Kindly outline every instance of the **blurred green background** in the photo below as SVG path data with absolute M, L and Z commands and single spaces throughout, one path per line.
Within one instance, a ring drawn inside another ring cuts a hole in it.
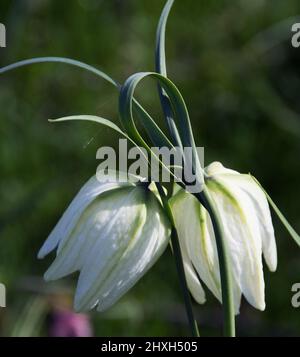
M 300 231 L 299 203 L 300 145 L 300 49 L 291 47 L 291 27 L 300 12 L 299 0 L 255 0 L 213 1 L 177 0 L 170 16 L 167 33 L 168 75 L 182 90 L 189 109 L 198 146 L 204 146 L 206 164 L 216 159 L 241 172 L 251 172 L 259 179 L 298 231 Z M 43 274 L 54 256 L 39 262 L 36 257 L 37 251 L 75 194 L 97 168 L 96 151 L 101 145 L 116 145 L 118 137 L 108 129 L 87 123 L 49 124 L 46 119 L 75 114 L 97 114 L 117 121 L 117 91 L 90 73 L 61 64 L 40 64 L 15 70 L 0 77 L 0 200 L 0 281 L 7 285 L 7 308 L 0 310 L 0 336 L 40 336 L 46 334 L 47 315 L 50 308 L 48 288 L 36 279 Z M 0 21 L 7 27 L 7 48 L 0 48 L 0 66 L 35 56 L 63 56 L 78 59 L 98 67 L 122 82 L 134 72 L 154 69 L 155 30 L 165 0 L 82 0 L 66 1 L 2 0 L 0 4 Z M 173 258 L 168 250 L 145 277 L 111 310 L 103 314 L 90 313 L 96 336 L 185 336 L 189 333 Z M 300 281 L 300 251 L 274 217 L 279 257 L 278 271 L 272 275 L 265 269 L 267 309 L 263 314 L 244 302 L 236 324 L 239 336 L 300 336 L 300 311 L 291 306 L 291 284 Z M 222 327 L 220 304 L 207 292 L 208 302 L 203 306 L 194 306 L 202 335 L 220 335 Z M 158 122 L 162 123 L 162 115 L 154 83 L 148 82 L 138 90 L 139 97 Z M 76 278 L 63 280 L 64 289 L 74 291 Z

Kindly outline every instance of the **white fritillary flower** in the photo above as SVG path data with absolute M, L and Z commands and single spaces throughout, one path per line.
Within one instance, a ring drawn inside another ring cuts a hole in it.
M 214 162 L 205 169 L 206 175 L 206 186 L 217 209 L 224 229 L 225 238 L 227 242 L 233 278 L 235 310 L 238 314 L 242 294 L 256 309 L 265 310 L 265 290 L 262 259 L 262 253 L 270 270 L 275 272 L 277 265 L 277 251 L 269 205 L 265 194 L 261 188 L 250 175 L 245 175 L 226 168 L 218 162 Z M 170 201 L 181 246 L 189 288 L 192 294 L 199 303 L 204 303 L 205 295 L 198 276 L 215 296 L 218 300 L 222 300 L 218 257 L 213 227 L 208 213 L 195 197 L 181 189 Z
M 45 280 L 53 280 L 61 278 L 74 272 L 80 271 L 74 304 L 75 310 L 84 311 L 97 307 L 98 311 L 106 310 L 118 300 L 148 271 L 164 251 L 169 241 L 170 227 L 160 202 L 154 193 L 145 185 L 111 181 L 100 183 L 96 177 L 92 177 L 83 187 L 74 199 L 46 241 L 38 254 L 39 258 L 43 258 L 47 254 L 57 248 L 56 258 L 45 274 Z

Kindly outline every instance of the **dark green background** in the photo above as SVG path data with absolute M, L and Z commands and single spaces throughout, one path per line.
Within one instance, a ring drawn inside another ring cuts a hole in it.
M 217 159 L 227 166 L 243 172 L 252 172 L 262 183 L 295 227 L 300 232 L 299 208 L 300 139 L 300 49 L 291 47 L 291 27 L 300 11 L 299 0 L 255 0 L 213 1 L 177 0 L 170 17 L 167 34 L 168 75 L 177 84 L 184 95 L 189 109 L 198 146 L 205 146 L 206 164 Z M 40 262 L 36 258 L 37 251 L 74 195 L 96 169 L 96 149 L 102 145 L 116 145 L 118 137 L 108 129 L 87 123 L 49 124 L 46 119 L 75 114 L 98 114 L 117 121 L 117 93 L 114 88 L 88 73 L 62 64 L 42 64 L 16 70 L 0 77 L 0 281 L 8 285 L 7 308 L 0 311 L 0 335 L 44 335 L 43 321 L 45 293 L 37 294 L 35 283 L 21 283 L 24 276 L 41 276 L 53 257 Z M 153 70 L 156 26 L 164 0 L 68 0 L 64 1 L 2 0 L 0 4 L 0 21 L 7 26 L 7 49 L 0 48 L 0 66 L 35 56 L 65 56 L 84 61 L 100 68 L 122 82 L 133 72 Z M 148 274 L 109 312 L 102 314 L 92 314 L 96 335 L 142 335 L 188 335 L 188 330 L 174 263 L 169 250 Z M 244 303 L 237 321 L 238 335 L 300 335 L 300 311 L 291 307 L 291 285 L 300 281 L 300 251 L 274 217 L 279 255 L 278 271 L 272 275 L 265 269 L 267 309 L 263 314 Z M 220 335 L 222 323 L 219 303 L 208 293 L 208 304 L 194 307 L 203 335 Z M 148 82 L 138 90 L 139 97 L 160 124 L 162 116 L 155 85 Z M 31 316 L 26 309 L 32 305 L 32 301 L 43 306 Z M 75 287 L 75 279 L 69 283 Z

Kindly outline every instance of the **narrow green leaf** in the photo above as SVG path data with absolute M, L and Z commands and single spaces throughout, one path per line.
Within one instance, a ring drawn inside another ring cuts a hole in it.
M 299 247 L 300 245 L 300 237 L 298 234 L 290 224 L 285 217 L 278 207 L 262 186 L 257 179 L 250 174 L 250 175 L 254 181 L 258 184 L 265 194 L 271 207 L 272 207 L 274 211 L 283 225 L 286 229 L 290 235 L 298 245 Z
M 39 63 L 62 63 L 74 66 L 88 71 L 94 74 L 103 79 L 109 83 L 113 85 L 118 89 L 120 89 L 121 85 L 111 77 L 102 71 L 94 67 L 83 62 L 68 58 L 60 57 L 39 57 L 20 61 L 1 68 L 0 69 L 0 75 L 7 72 L 21 67 Z M 139 103 L 134 99 L 134 107 L 140 119 L 143 126 L 150 138 L 157 147 L 164 146 L 170 147 L 172 145 L 168 139 L 165 135 L 161 130 L 153 119 Z M 155 131 L 155 136 L 152 135 Z
M 165 50 L 165 38 L 166 26 L 169 14 L 174 3 L 174 0 L 168 0 L 161 14 L 160 19 L 158 25 L 156 37 L 156 68 L 157 72 L 161 74 L 166 77 L 167 77 L 166 61 Z
M 47 121 L 51 122 L 55 122 L 72 121 L 76 120 L 87 121 L 91 121 L 108 127 L 116 131 L 125 137 L 129 139 L 130 139 L 126 133 L 110 120 L 98 116 L 88 115 L 75 115 L 71 116 L 68 116 L 55 119 L 50 119 Z
M 131 138 L 126 133 L 110 120 L 98 116 L 88 115 L 77 115 L 73 116 L 69 116 L 56 119 L 49 119 L 49 122 L 59 122 L 79 120 L 80 121 L 89 121 L 97 123 L 108 127 L 114 130 L 123 136 L 127 139 L 135 146 L 139 148 L 138 144 Z M 140 150 L 141 153 L 147 162 L 149 162 L 147 155 L 146 156 L 142 150 Z
M 105 80 L 117 87 L 120 87 L 120 84 L 114 80 L 108 75 L 94 67 L 80 61 L 75 60 L 73 59 L 61 57 L 36 57 L 38 58 L 34 58 L 20 61 L 1 68 L 0 69 L 0 74 L 2 74 L 11 70 L 16 69 L 21 67 L 38 63 L 54 63 L 52 62 L 68 64 L 74 66 L 84 69 L 90 72 L 95 74 Z

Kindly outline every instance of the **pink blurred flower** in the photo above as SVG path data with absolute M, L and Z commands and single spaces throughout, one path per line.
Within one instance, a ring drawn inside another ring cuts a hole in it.
M 51 313 L 49 317 L 49 322 L 48 335 L 51 337 L 92 337 L 92 330 L 90 321 L 88 316 L 83 314 L 77 314 L 73 312 L 68 310 L 58 309 L 54 309 Z

